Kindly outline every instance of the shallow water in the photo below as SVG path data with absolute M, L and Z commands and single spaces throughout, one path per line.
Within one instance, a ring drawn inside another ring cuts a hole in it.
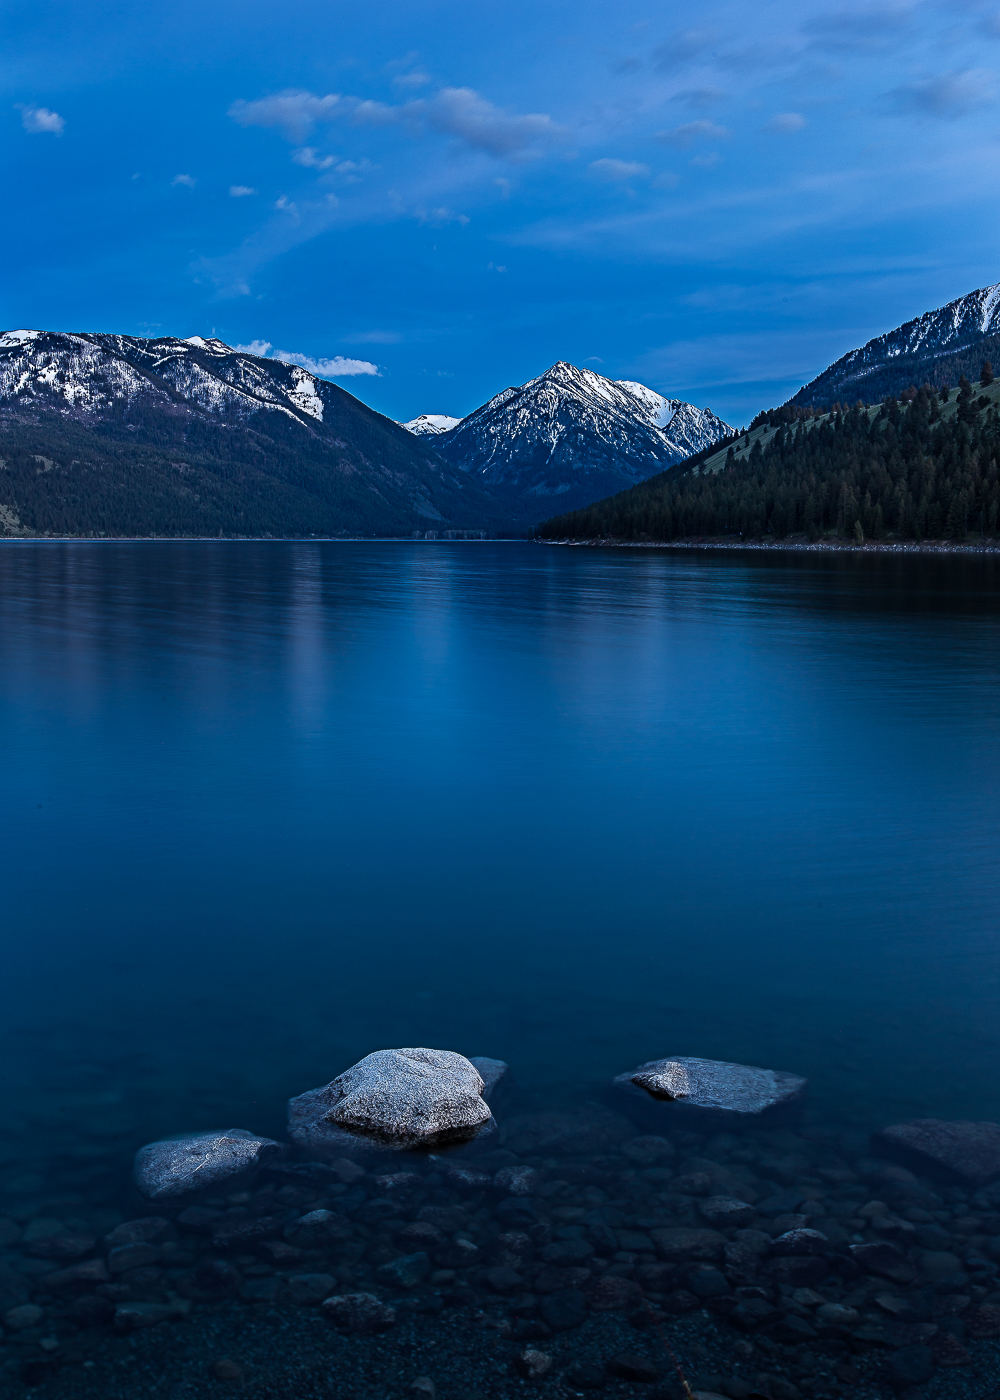
M 45 1388 L 55 1400 L 214 1397 L 236 1355 L 246 1400 L 397 1400 L 419 1373 L 435 1376 L 440 1400 L 503 1400 L 522 1391 L 516 1348 L 542 1337 L 552 1365 L 539 1394 L 576 1395 L 573 1364 L 596 1366 L 607 1400 L 638 1393 L 614 1356 L 639 1350 L 666 1383 L 644 1393 L 668 1400 L 670 1364 L 646 1320 L 658 1308 L 686 1367 L 732 1395 L 899 1395 L 909 1347 L 930 1339 L 928 1400 L 986 1397 L 1000 1380 L 1000 1197 L 887 1173 L 867 1156 L 870 1129 L 913 1116 L 996 1118 L 1000 568 L 990 559 L 555 549 L 515 544 L 6 544 L 0 548 L 0 761 L 3 822 L 3 1067 L 0 1079 L 0 1391 Z M 513 1078 L 499 1114 L 505 1145 L 473 1157 L 486 1172 L 515 1160 L 537 1171 L 528 1260 L 515 1293 L 486 1272 L 517 1205 L 497 1183 L 468 1190 L 424 1160 L 395 1208 L 371 1175 L 356 1189 L 274 1173 L 249 1195 L 212 1198 L 216 1219 L 266 1221 L 248 1245 L 194 1226 L 110 1283 L 59 1282 L 64 1236 L 100 1269 L 110 1226 L 151 1209 L 128 1193 L 129 1161 L 141 1142 L 184 1130 L 238 1125 L 282 1136 L 286 1097 L 325 1082 L 374 1048 L 423 1044 L 508 1060 Z M 740 1060 L 808 1075 L 811 1090 L 802 1130 L 725 1138 L 673 1130 L 645 1173 L 649 1114 L 604 1119 L 609 1077 L 647 1059 L 677 1054 Z M 720 1294 L 702 1305 L 706 1265 L 673 1258 L 655 1231 L 705 1226 L 707 1189 L 739 1194 L 764 1254 L 734 1263 L 720 1234 L 709 1249 Z M 342 1339 L 296 1292 L 302 1270 L 339 1294 L 373 1289 L 399 1312 L 390 1334 Z M 856 1316 L 838 1331 L 794 1300 L 777 1236 L 807 1219 L 827 1234 L 816 1286 Z M 447 1239 L 414 1289 L 391 1281 L 409 1220 L 447 1219 L 478 1244 L 480 1264 L 456 1266 Z M 860 1275 L 850 1242 L 881 1246 L 887 1234 L 908 1250 L 900 1322 L 876 1301 L 887 1274 Z M 352 1241 L 279 1257 L 300 1210 L 338 1211 Z M 773 1301 L 772 1320 L 748 1337 L 733 1309 L 756 1294 Z M 552 1273 L 546 1249 L 584 1240 L 585 1268 Z M 170 1315 L 133 1332 L 133 1305 Z M 553 1107 L 583 1114 L 568 1131 L 544 1115 Z M 965 1309 L 971 1354 L 947 1330 Z M 31 1296 L 32 1326 L 3 1311 Z
M 280 1132 L 284 1100 L 383 1045 L 427 1044 L 508 1059 L 525 1105 L 580 1101 L 637 1061 L 678 1053 L 748 1061 L 807 1074 L 816 1118 L 867 1126 L 914 1115 L 995 1116 L 1000 723 L 1000 573 L 992 560 L 692 554 L 489 545 L 266 543 L 10 544 L 0 549 L 0 736 L 3 778 L 5 1107 L 7 1186 L 53 1151 L 96 1158 L 170 1131 L 230 1122 Z

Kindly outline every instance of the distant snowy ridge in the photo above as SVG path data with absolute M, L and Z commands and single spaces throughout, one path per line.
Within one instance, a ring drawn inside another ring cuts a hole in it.
M 935 310 L 929 311 L 847 353 L 831 365 L 793 397 L 791 403 L 826 403 L 855 393 L 868 400 L 896 390 L 893 375 L 904 375 L 903 387 L 911 381 L 918 383 L 934 377 L 934 362 L 960 353 L 983 339 L 1000 334 L 1000 287 L 999 283 L 969 293 Z
M 461 420 L 457 418 L 438 414 L 423 414 L 400 425 L 417 436 L 432 436 L 444 433 L 457 426 Z
M 325 383 L 304 368 L 238 351 L 216 338 L 144 338 L 107 334 L 62 333 L 20 329 L 0 334 L 0 404 L 51 408 L 78 415 L 100 415 L 115 403 L 183 403 L 210 413 L 246 417 L 262 410 L 282 412 L 300 422 L 323 421 Z
M 519 387 L 506 388 L 448 431 L 440 432 L 435 446 L 449 459 L 493 485 L 505 485 L 530 496 L 563 495 L 574 490 L 617 489 L 648 477 L 731 435 L 734 430 L 710 410 L 664 396 L 638 382 L 612 379 L 559 361 L 542 374 Z

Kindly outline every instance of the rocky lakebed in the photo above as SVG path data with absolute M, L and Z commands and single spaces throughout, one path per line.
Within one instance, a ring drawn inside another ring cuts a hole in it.
M 151 1396 L 182 1400 L 231 1395 L 253 1400 L 502 1400 L 513 1396 L 758 1400 L 892 1397 L 897 1400 L 993 1400 L 1000 1396 L 1000 1126 L 927 1120 L 888 1125 L 874 1135 L 813 1120 L 805 1102 L 805 1081 L 791 1074 L 689 1057 L 650 1062 L 618 1076 L 602 1098 L 547 1111 L 521 1112 L 504 1062 L 435 1050 L 376 1051 L 328 1083 L 290 1100 L 287 1142 L 232 1128 L 147 1143 L 112 1203 L 81 1190 L 0 1201 L 0 1393 L 67 1400 Z

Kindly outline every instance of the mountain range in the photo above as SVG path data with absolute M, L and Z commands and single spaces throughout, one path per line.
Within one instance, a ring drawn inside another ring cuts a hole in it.
M 537 520 L 556 497 L 565 509 L 575 509 L 610 492 L 631 486 L 731 436 L 735 430 L 710 410 L 664 396 L 635 381 L 613 381 L 590 370 L 559 361 L 542 374 L 519 387 L 507 388 L 462 420 L 426 414 L 404 425 L 413 433 L 433 436 L 435 449 L 451 463 L 490 487 L 518 519 Z
M 935 310 L 929 311 L 845 354 L 791 398 L 791 406 L 826 406 L 838 401 L 852 404 L 859 399 L 866 404 L 879 403 L 888 395 L 897 395 L 911 386 L 929 385 L 934 388 L 957 385 L 962 374 L 971 380 L 978 379 L 983 361 L 1000 362 L 1000 283 L 974 291 Z
M 336 386 L 299 367 L 237 351 L 216 339 L 137 338 L 110 334 L 75 334 L 22 330 L 0 334 L 0 529 L 3 533 L 130 536 L 214 536 L 405 535 L 432 530 L 511 533 L 516 527 L 508 512 L 475 478 L 451 465 L 427 444 Z
M 375 536 L 525 534 L 545 512 L 541 499 L 557 495 L 573 506 L 644 478 L 731 433 L 720 418 L 636 384 L 619 383 L 561 362 L 520 389 L 507 389 L 464 420 L 426 414 L 407 425 L 393 423 L 342 389 L 296 365 L 256 356 L 213 338 L 155 338 L 18 330 L 0 335 L 0 533 L 20 535 L 196 536 Z

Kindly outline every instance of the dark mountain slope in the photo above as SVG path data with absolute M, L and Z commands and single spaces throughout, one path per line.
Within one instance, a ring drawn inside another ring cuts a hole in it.
M 238 352 L 218 341 L 15 332 L 0 337 L 0 532 L 9 534 L 134 535 L 407 535 L 432 529 L 510 532 L 510 518 L 478 481 L 449 464 L 428 444 L 372 410 L 345 391 L 296 367 Z
M 791 425 L 760 426 L 723 452 L 712 455 L 697 466 L 674 469 L 584 510 L 547 521 L 536 533 L 541 537 L 667 541 L 688 538 L 785 538 L 791 535 L 848 539 L 964 539 L 968 534 L 997 538 L 1000 507 L 1000 385 L 974 389 L 966 382 L 945 401 L 923 390 L 901 404 L 892 398 L 877 409 L 856 408 Z
M 1000 283 L 971 293 L 936 310 L 925 313 L 842 357 L 789 400 L 790 406 L 830 406 L 837 402 L 875 404 L 910 387 L 926 384 L 939 389 L 945 385 L 955 386 L 963 374 L 972 381 L 978 379 L 983 361 L 1000 364 Z

